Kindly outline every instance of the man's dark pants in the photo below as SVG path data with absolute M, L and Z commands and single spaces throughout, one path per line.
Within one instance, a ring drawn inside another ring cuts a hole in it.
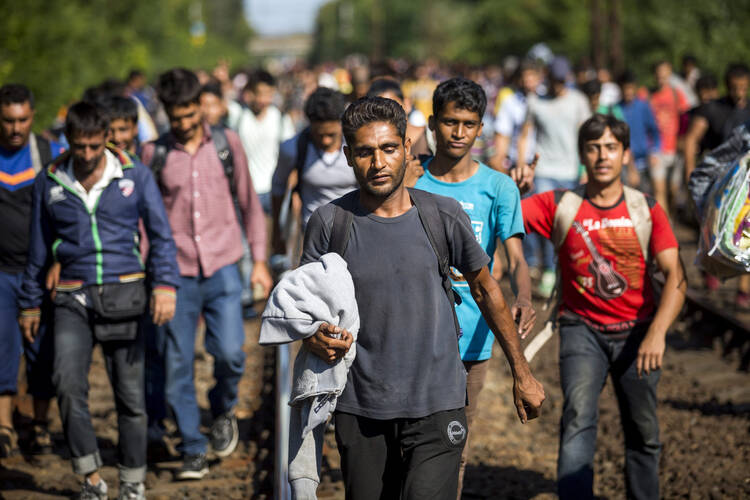
M 579 322 L 563 322 L 560 327 L 560 376 L 564 399 L 558 466 L 558 492 L 561 500 L 593 498 L 593 462 L 596 444 L 599 396 L 606 382 L 607 374 L 611 375 L 620 411 L 625 438 L 626 458 L 626 485 L 628 498 L 645 499 L 659 499 L 659 486 L 658 469 L 660 449 L 658 422 L 656 412 L 656 388 L 661 371 L 653 371 L 639 378 L 636 371 L 637 351 L 649 325 L 642 325 L 635 328 L 624 338 L 601 333 Z
M 85 475 L 94 472 L 102 465 L 88 404 L 88 379 L 93 349 L 96 343 L 93 330 L 93 311 L 80 303 L 74 296 L 83 292 L 58 293 L 55 302 L 55 349 L 53 375 L 66 440 L 70 449 L 74 473 Z M 120 481 L 140 482 L 145 480 L 146 466 L 146 420 L 144 386 L 144 352 L 143 335 L 139 334 L 134 341 L 110 341 L 102 343 L 102 351 L 107 372 L 113 388 L 118 421 L 118 464 Z
M 347 500 L 408 499 L 436 499 L 455 500 L 461 454 L 466 441 L 466 419 L 464 408 L 434 413 L 422 418 L 407 419 L 377 420 L 341 412 L 335 413 L 335 430 Z

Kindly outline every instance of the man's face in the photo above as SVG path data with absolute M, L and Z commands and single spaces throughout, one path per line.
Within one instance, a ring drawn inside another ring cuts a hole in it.
M 655 75 L 658 87 L 663 87 L 667 85 L 670 77 L 672 73 L 672 69 L 670 64 L 666 63 L 662 63 L 655 68 Z
M 211 125 L 218 125 L 226 114 L 226 106 L 223 100 L 218 96 L 209 92 L 204 92 L 200 97 L 200 103 L 201 111 L 205 120 Z
M 436 146 L 438 154 L 444 154 L 453 159 L 460 159 L 469 153 L 478 135 L 481 134 L 482 126 L 481 118 L 477 112 L 456 107 L 455 102 L 448 102 L 442 109 L 437 117 L 431 116 L 429 120 L 430 129 L 435 132 Z
M 386 122 L 373 122 L 359 128 L 356 132 L 352 144 L 348 144 L 343 148 L 349 164 L 353 169 L 356 178 L 362 190 L 371 196 L 385 200 L 403 184 L 407 155 L 410 144 L 408 138 L 404 143 L 395 126 Z
M 25 146 L 29 138 L 33 121 L 34 111 L 28 101 L 23 103 L 13 103 L 0 106 L 0 144 L 6 149 L 12 151 L 18 150 Z
M 245 97 L 247 103 L 250 108 L 256 115 L 260 114 L 268 107 L 272 104 L 275 94 L 275 88 L 265 83 L 260 82 L 256 84 L 253 90 L 246 92 Z
M 202 115 L 199 105 L 196 103 L 191 103 L 185 106 L 175 106 L 167 111 L 170 123 L 171 130 L 178 141 L 184 143 L 195 137 L 201 125 Z
M 342 135 L 342 129 L 340 121 L 326 121 L 324 122 L 312 122 L 310 125 L 310 133 L 311 139 L 316 148 L 324 152 L 331 152 L 335 151 L 340 147 Z
M 110 121 L 109 134 L 109 141 L 113 143 L 119 148 L 132 153 L 135 153 L 135 142 L 138 132 L 138 128 L 136 123 L 129 119 L 117 118 Z
M 736 77 L 734 78 L 730 78 L 728 84 L 728 92 L 730 97 L 735 104 L 746 99 L 748 92 L 748 88 L 750 84 L 750 79 L 747 77 Z
M 526 94 L 530 94 L 535 92 L 539 85 L 540 77 L 539 72 L 534 69 L 525 69 L 521 75 L 521 85 L 522 91 Z
M 70 149 L 73 161 L 74 167 L 78 173 L 84 174 L 89 174 L 95 170 L 105 153 L 105 148 L 107 132 L 102 132 L 97 134 L 87 135 L 76 134 L 70 140 Z
M 630 82 L 626 83 L 623 83 L 621 87 L 624 102 L 630 102 L 634 100 L 636 95 L 637 88 L 635 83 Z
M 609 184 L 620 178 L 623 164 L 626 164 L 629 160 L 629 150 L 624 150 L 623 145 L 612 133 L 608 127 L 600 138 L 586 142 L 583 146 L 582 157 L 581 159 L 585 166 L 589 179 L 593 180 L 600 184 Z

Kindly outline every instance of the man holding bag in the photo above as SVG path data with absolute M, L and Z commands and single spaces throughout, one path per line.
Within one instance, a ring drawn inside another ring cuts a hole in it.
M 139 325 L 149 306 L 154 323 L 163 324 L 171 319 L 175 310 L 175 290 L 179 278 L 175 247 L 159 190 L 149 170 L 117 148 L 105 146 L 109 123 L 102 110 L 91 104 L 81 102 L 70 107 L 66 120 L 65 133 L 71 148 L 37 176 L 34 184 L 29 255 L 19 300 L 20 314 L 19 323 L 24 336 L 31 341 L 37 333 L 46 267 L 52 260 L 60 264 L 60 279 L 54 296 L 55 346 L 53 374 L 65 434 L 75 473 L 85 476 L 80 498 L 91 499 L 107 498 L 107 486 L 97 473 L 102 464 L 88 408 L 88 376 L 94 344 L 101 343 L 106 366 L 113 388 L 118 416 L 119 499 L 143 499 L 146 468 L 146 420 L 144 386 L 144 344 Z M 138 218 L 143 220 L 150 245 L 148 262 L 144 266 L 139 251 Z M 146 281 L 151 288 L 150 301 L 147 295 Z

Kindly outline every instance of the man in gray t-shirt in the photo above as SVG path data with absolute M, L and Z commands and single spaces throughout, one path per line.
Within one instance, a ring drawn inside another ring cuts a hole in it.
M 389 98 L 362 98 L 347 109 L 342 120 L 347 144 L 343 150 L 361 188 L 317 210 L 308 221 L 302 263 L 313 261 L 328 252 L 336 205 L 354 215 L 344 256 L 354 282 L 361 323 L 356 357 L 336 410 L 336 437 L 341 457 L 347 498 L 455 498 L 460 458 L 467 434 L 464 407 L 466 399 L 465 373 L 458 353 L 457 336 L 451 305 L 442 284 L 437 258 L 413 202 L 403 183 L 409 140 L 405 139 L 406 119 L 402 108 Z M 505 352 L 515 378 L 514 399 L 522 422 L 537 416 L 545 396 L 541 385 L 534 379 L 523 356 L 509 309 L 487 268 L 488 257 L 476 241 L 468 217 L 456 200 L 421 192 L 434 200 L 447 240 L 449 263 L 464 275 L 481 310 Z M 323 324 L 315 335 L 304 341 L 304 348 L 331 362 L 342 357 L 351 345 L 351 335 L 333 325 Z M 342 333 L 342 339 L 331 339 L 330 333 Z

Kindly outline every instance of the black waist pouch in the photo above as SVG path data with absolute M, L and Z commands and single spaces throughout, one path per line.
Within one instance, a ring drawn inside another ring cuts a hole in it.
M 98 341 L 103 342 L 107 341 L 132 340 L 136 338 L 141 317 L 146 310 L 147 302 L 147 292 L 143 280 L 123 283 L 112 283 L 92 286 L 89 290 L 89 295 L 94 313 L 94 334 Z

